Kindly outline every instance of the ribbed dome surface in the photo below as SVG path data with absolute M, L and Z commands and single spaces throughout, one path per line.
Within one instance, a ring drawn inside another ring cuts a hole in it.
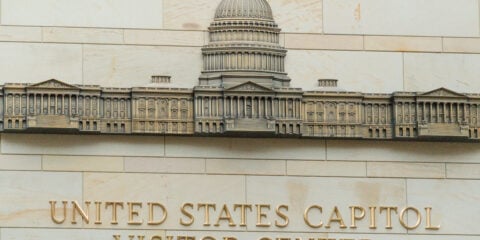
M 274 20 L 271 8 L 266 0 L 223 0 L 219 5 L 216 11 L 215 17 L 216 19 L 229 18 L 239 18 L 243 19 L 248 18 L 270 20 Z

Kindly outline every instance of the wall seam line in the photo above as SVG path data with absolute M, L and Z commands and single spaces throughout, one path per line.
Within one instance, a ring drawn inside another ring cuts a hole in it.
M 406 71 L 405 64 L 405 54 L 403 51 L 402 56 L 402 83 L 403 91 L 406 91 L 406 86 L 405 71 Z
M 84 68 L 84 63 L 85 59 L 84 50 L 85 44 L 81 44 L 81 58 L 82 58 L 81 60 L 82 64 L 81 62 L 82 78 L 82 84 L 86 84 L 85 83 L 84 75 L 85 77 Z
M 321 1 L 322 7 L 322 33 L 325 34 L 325 9 L 324 11 L 325 5 L 325 0 L 323 0 Z

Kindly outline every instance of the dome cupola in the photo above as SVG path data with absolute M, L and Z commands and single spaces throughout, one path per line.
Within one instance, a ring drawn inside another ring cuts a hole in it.
M 258 19 L 273 21 L 273 16 L 271 8 L 266 0 L 223 0 L 219 5 L 216 11 L 215 19 Z

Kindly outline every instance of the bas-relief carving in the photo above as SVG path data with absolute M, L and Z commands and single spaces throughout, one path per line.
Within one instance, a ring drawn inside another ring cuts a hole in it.
M 480 107 L 480 94 L 462 94 L 443 88 L 424 93 L 408 92 L 397 92 L 390 94 L 367 94 L 346 91 L 337 87 L 337 80 L 331 79 L 320 80 L 317 91 L 305 91 L 290 87 L 290 79 L 284 70 L 286 51 L 279 43 L 280 29 L 274 21 L 271 9 L 265 0 L 248 0 L 249 4 L 244 4 L 240 1 L 224 0 L 218 5 L 214 20 L 209 28 L 210 42 L 202 49 L 203 59 L 203 70 L 199 79 L 199 85 L 191 89 L 171 87 L 169 76 L 152 76 L 154 86 L 129 88 L 105 88 L 87 85 L 70 85 L 54 79 L 35 84 L 4 84 L 0 99 L 1 131 L 24 131 L 124 134 L 232 135 L 251 136 L 284 136 L 316 138 L 395 139 L 425 139 L 478 140 L 480 128 L 478 122 Z

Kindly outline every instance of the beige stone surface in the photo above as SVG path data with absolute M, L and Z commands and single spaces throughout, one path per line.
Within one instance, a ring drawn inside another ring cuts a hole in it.
M 266 139 L 260 138 L 256 139 L 250 138 L 199 138 L 177 137 L 166 137 L 165 153 L 167 157 L 189 157 L 212 158 L 254 159 L 296 159 L 319 160 L 324 160 L 325 156 L 325 148 L 324 141 L 320 140 L 294 139 Z
M 166 232 L 162 230 L 118 230 L 76 229 L 46 229 L 24 228 L 8 228 L 2 230 L 1 240 L 59 240 L 63 239 L 78 240 L 105 240 L 114 239 L 113 235 L 121 235 L 121 239 L 128 239 L 128 235 L 142 236 L 145 235 L 145 239 L 149 239 L 154 236 L 160 236 L 163 240 Z
M 119 172 L 124 170 L 124 163 L 122 157 L 112 157 L 90 156 L 58 156 L 46 155 L 42 157 L 42 162 L 43 170 L 62 171 L 96 171 L 115 172 Z
M 444 87 L 458 92 L 475 93 L 480 92 L 480 82 L 477 77 L 480 76 L 480 55 L 476 54 L 440 54 L 418 53 L 405 53 L 405 90 L 410 91 L 429 91 L 437 88 Z
M 6 82 L 17 83 L 34 83 L 54 78 L 61 80 L 68 83 L 82 83 L 82 48 L 80 45 L 60 44 L 23 43 L 14 43 L 0 42 L 0 76 L 2 76 L 0 80 L 2 84 Z
M 319 33 L 323 33 L 323 21 L 322 0 L 268 0 L 273 12 L 275 20 L 283 32 Z
M 480 179 L 480 164 L 462 164 L 450 163 L 452 164 L 447 164 L 446 167 L 447 173 L 446 171 L 447 178 L 471 179 Z
M 34 1 L 26 0 L 2 0 L 1 17 L 2 24 L 13 25 L 55 26 L 107 27 L 118 28 L 161 28 L 163 23 L 163 16 L 162 12 L 163 0 L 142 0 L 134 2 L 127 0 L 105 1 L 89 0 L 75 1 L 39 0 Z
M 348 219 L 350 209 L 349 208 L 352 204 L 360 206 L 382 206 L 386 205 L 399 206 L 406 206 L 406 196 L 405 181 L 398 179 L 377 179 L 355 178 L 322 178 L 312 177 L 308 178 L 296 177 L 283 177 L 247 176 L 247 200 L 250 202 L 263 202 L 268 203 L 274 206 L 281 204 L 289 205 L 288 215 L 291 216 L 289 226 L 281 229 L 275 227 L 260 229 L 256 228 L 256 230 L 263 231 L 288 231 L 303 232 L 314 231 L 372 233 L 406 233 L 398 221 L 392 222 L 393 226 L 392 230 L 385 230 L 385 217 L 378 217 L 378 228 L 374 230 L 369 229 L 369 221 L 364 220 L 358 222 L 358 229 L 354 230 L 350 229 L 340 229 L 338 223 L 332 223 L 331 229 L 313 229 L 308 227 L 304 222 L 302 217 L 305 209 L 309 206 L 314 205 L 320 205 L 323 209 L 323 213 L 321 217 L 317 214 L 311 213 L 311 220 L 328 222 L 328 218 L 336 205 L 339 209 L 341 215 Z M 266 211 L 269 216 L 275 216 L 275 212 L 273 208 L 270 212 Z M 253 230 L 255 222 L 248 225 L 248 230 Z
M 84 63 L 83 67 L 85 84 L 99 84 L 106 87 L 121 87 L 144 86 L 150 83 L 151 76 L 156 75 L 168 75 L 172 77 L 172 82 L 177 86 L 191 88 L 198 83 L 198 79 L 201 69 L 202 64 L 200 48 L 178 47 L 130 46 L 85 45 L 84 50 Z
M 2 153 L 17 154 L 34 154 L 61 155 L 116 156 L 150 156 L 155 157 L 164 155 L 163 141 L 163 137 L 133 136 L 118 136 L 72 135 L 62 135 L 22 134 L 3 134 L 1 144 Z
M 135 172 L 168 173 L 205 173 L 205 159 L 199 158 L 158 158 L 136 157 L 125 157 L 125 172 Z
M 205 45 L 205 31 L 182 31 L 160 30 L 137 30 L 131 29 L 129 30 L 125 30 L 125 44 L 151 45 L 161 45 L 184 46 L 195 46 L 200 47 Z
M 209 231 L 208 233 L 197 231 L 167 231 L 165 236 L 194 236 L 198 239 L 207 236 L 211 236 L 217 239 L 222 239 L 225 237 L 235 237 L 240 240 L 249 239 L 261 239 L 265 237 L 268 239 L 305 239 L 350 240 L 386 240 L 384 239 L 393 240 L 474 240 L 478 239 L 478 236 L 452 235 L 437 235 L 405 234 L 373 234 L 341 233 L 327 233 L 323 232 L 311 233 L 290 233 L 268 232 L 236 232 L 214 231 Z
M 59 199 L 59 200 L 82 199 L 82 178 L 81 173 L 60 173 L 30 172 L 0 171 L 0 209 L 0 225 L 3 227 L 51 227 L 56 226 L 50 218 L 50 206 L 49 201 Z M 79 226 L 69 226 L 74 228 Z
M 480 38 L 444 38 L 443 41 L 443 47 L 445 52 L 468 53 L 480 53 Z
M 37 155 L 0 155 L 0 170 L 41 170 L 42 168 L 42 161 L 41 156 Z
M 367 162 L 367 177 L 387 177 L 410 178 L 445 178 L 445 164 L 441 163 L 420 163 L 404 162 L 400 163 L 388 162 Z
M 176 29 L 199 30 L 206 30 L 210 24 L 213 20 L 215 13 L 217 7 L 221 0 L 184 0 L 180 1 L 176 0 L 164 0 L 164 29 Z
M 383 93 L 397 91 L 403 89 L 403 80 L 402 53 L 396 53 L 385 52 L 333 51 L 302 50 L 290 50 L 286 59 L 286 69 L 292 79 L 291 85 L 295 87 L 301 87 L 305 90 L 312 90 L 318 87 L 318 79 L 339 79 L 339 87 L 349 91 L 376 92 Z
M 437 220 L 431 225 L 441 225 L 441 229 L 435 232 L 419 229 L 411 233 L 446 234 L 480 235 L 480 230 L 477 226 L 480 219 L 480 208 L 478 204 L 480 193 L 480 182 L 468 180 L 407 180 L 408 188 L 407 194 L 409 205 L 416 206 L 431 206 L 433 209 L 431 218 Z
M 289 49 L 309 49 L 332 50 L 363 50 L 364 44 L 363 40 L 364 36 L 344 35 L 334 35 L 312 34 L 294 34 L 290 33 L 285 35 L 285 47 Z
M 235 175 L 239 174 L 256 175 L 285 175 L 285 161 L 279 160 L 252 160 L 230 159 L 206 159 L 206 172 L 216 174 L 230 174 Z
M 358 177 L 366 177 L 366 162 L 354 162 L 332 161 L 287 161 L 287 175 L 304 176 L 335 176 Z
M 438 37 L 415 37 L 393 36 L 365 36 L 365 50 L 384 51 L 414 52 L 442 52 L 442 38 Z
M 96 43 L 119 44 L 123 44 L 124 34 L 124 30 L 120 29 L 94 28 L 76 28 L 54 27 L 43 27 L 43 41 L 48 42 L 55 42 L 78 43 Z
M 439 142 L 407 142 L 361 141 L 349 141 L 345 140 L 341 141 L 327 141 L 327 160 L 357 161 L 381 161 L 418 162 L 453 162 L 457 163 L 468 162 L 479 162 L 478 157 L 480 154 L 477 144 Z
M 391 1 L 377 0 L 346 0 L 342 1 L 330 0 L 324 0 L 324 29 L 325 33 L 357 34 L 390 35 L 445 36 L 479 36 L 479 20 L 478 1 L 466 0 L 450 1 L 452 0 L 430 0 L 426 1 L 408 0 L 395 0 Z
M 115 226 L 109 224 L 101 225 L 90 225 L 87 227 L 98 228 L 116 228 L 143 229 L 176 229 L 183 228 L 179 223 L 180 218 L 186 219 L 181 213 L 180 208 L 184 203 L 195 203 L 195 209 L 188 209 L 197 219 L 193 225 L 187 228 L 193 230 L 202 230 L 209 229 L 203 226 L 203 209 L 197 210 L 197 203 L 213 203 L 224 204 L 245 203 L 245 176 L 226 176 L 204 175 L 180 174 L 126 174 L 104 173 L 86 173 L 84 177 L 84 198 L 102 201 L 129 201 L 156 202 L 164 204 L 168 212 L 168 217 L 165 223 L 160 226 L 153 226 L 145 224 L 138 226 L 127 225 L 128 217 L 127 211 L 123 211 L 119 212 L 118 217 L 119 224 Z M 146 219 L 148 222 L 148 207 L 144 206 L 140 212 L 139 219 Z M 212 223 L 210 230 L 225 230 L 230 228 L 227 226 L 214 227 Z M 235 213 L 231 213 L 237 218 L 240 217 Z M 212 222 L 214 214 L 212 209 Z M 130 186 L 128 189 L 124 186 Z
M 25 41 L 38 42 L 42 41 L 42 29 L 39 27 L 27 27 L 7 26 L 0 26 L 0 41 L 18 41 L 22 42 Z

